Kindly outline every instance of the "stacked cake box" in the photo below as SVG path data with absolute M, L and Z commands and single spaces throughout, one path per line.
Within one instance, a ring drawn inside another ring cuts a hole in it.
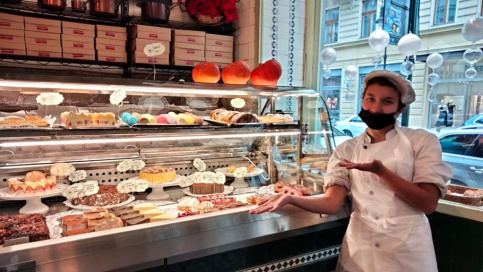
M 205 56 L 204 54 L 206 38 L 206 33 L 203 31 L 181 30 L 173 30 L 173 46 L 172 63 L 177 66 L 194 66 L 205 61 Z
M 97 60 L 100 61 L 113 62 L 117 62 L 126 63 L 127 61 L 126 45 L 127 35 L 125 27 L 110 26 L 100 25 L 96 25 L 96 42 L 95 46 L 97 55 Z
M 24 17 L 15 15 L 0 13 L 0 53 L 3 54 L 26 55 L 25 45 L 24 30 Z
M 64 21 L 62 23 L 62 34 L 61 41 L 62 39 L 63 57 L 65 58 L 72 59 L 95 60 L 95 51 L 94 44 L 95 30 L 95 26 L 90 24 L 75 23 Z
M 61 28 L 61 21 L 57 20 L 44 19 L 29 17 L 25 17 L 25 39 L 27 55 L 32 56 L 62 58 L 62 49 L 60 40 Z
M 233 62 L 233 36 L 220 35 L 210 34 L 206 34 L 205 53 L 205 57 L 207 62 L 211 62 L 217 64 L 221 68 L 230 63 Z
M 171 40 L 171 28 L 165 28 L 141 25 L 136 25 L 131 28 L 129 35 L 130 40 L 129 43 L 129 52 L 131 52 L 131 62 L 134 63 L 155 64 L 164 65 L 169 65 L 170 44 Z M 166 48 L 163 54 L 155 56 L 148 56 L 144 53 L 144 49 L 148 44 L 152 44 L 155 43 L 161 43 Z

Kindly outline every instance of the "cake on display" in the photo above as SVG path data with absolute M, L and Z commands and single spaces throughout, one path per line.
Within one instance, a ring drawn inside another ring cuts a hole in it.
M 18 238 L 23 237 L 28 237 L 30 242 L 45 240 L 50 239 L 49 230 L 46 223 L 45 217 L 40 214 L 22 215 L 18 214 L 16 215 L 12 215 L 0 216 L 0 245 L 4 244 L 6 240 Z
M 139 178 L 144 179 L 148 181 L 148 183 L 165 183 L 170 182 L 176 180 L 176 171 L 172 168 L 161 167 L 153 166 L 155 167 L 151 167 L 145 168 L 139 172 Z
M 99 127 L 112 127 L 116 125 L 115 115 L 111 112 L 101 113 L 83 113 L 63 112 L 61 115 L 61 124 L 68 128 L 76 128 Z
M 128 200 L 129 196 L 128 194 L 118 192 L 115 185 L 99 185 L 99 190 L 97 193 L 92 195 L 79 197 L 71 199 L 71 202 L 73 206 L 84 205 L 94 207 L 101 206 L 99 207 L 118 204 L 124 202 Z
M 56 188 L 56 176 L 48 176 L 44 173 L 39 171 L 33 171 L 28 173 L 22 178 L 12 178 L 8 179 L 7 183 L 9 190 L 10 194 L 21 193 L 25 193 L 44 192 L 52 190 Z
M 229 173 L 233 173 L 238 169 L 242 167 L 246 167 L 247 169 L 247 173 L 248 173 L 252 172 L 255 168 L 256 167 L 252 164 L 248 164 L 244 165 L 231 165 L 227 167 L 227 172 Z

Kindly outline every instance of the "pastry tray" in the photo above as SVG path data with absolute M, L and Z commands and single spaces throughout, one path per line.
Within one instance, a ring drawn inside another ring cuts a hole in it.
M 231 127 L 251 126 L 278 126 L 282 125 L 283 126 L 298 125 L 298 121 L 289 122 L 277 123 L 265 123 L 261 122 L 257 123 L 240 123 L 230 124 L 212 119 L 208 117 L 204 117 L 203 120 L 213 124 Z

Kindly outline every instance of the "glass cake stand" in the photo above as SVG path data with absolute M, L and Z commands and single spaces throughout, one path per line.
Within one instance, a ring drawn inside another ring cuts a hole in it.
M 22 193 L 14 194 L 10 194 L 8 188 L 4 188 L 0 189 L 0 199 L 14 201 L 26 200 L 26 203 L 19 211 L 20 214 L 37 214 L 35 213 L 46 214 L 50 208 L 48 206 L 42 203 L 41 199 L 44 198 L 60 195 L 67 185 L 61 184 L 57 184 L 56 189 L 44 192 L 37 192 L 26 194 Z
M 249 187 L 249 183 L 245 181 L 246 176 L 247 177 L 253 177 L 258 176 L 266 172 L 262 169 L 258 168 L 254 168 L 253 172 L 247 173 L 244 177 L 240 178 L 236 178 L 235 176 L 234 182 L 232 182 L 230 186 L 236 189 L 239 188 L 245 188 Z M 220 172 L 224 174 L 228 177 L 234 177 L 233 173 L 229 173 L 227 170 L 227 166 L 223 168 L 219 168 L 214 171 L 216 172 Z
M 171 197 L 165 192 L 164 191 L 164 187 L 176 186 L 179 185 L 180 181 L 182 180 L 183 176 L 179 175 L 176 175 L 176 179 L 174 181 L 163 183 L 148 183 L 148 187 L 153 189 L 152 190 L 152 191 L 147 197 L 148 200 L 161 200 L 168 199 Z

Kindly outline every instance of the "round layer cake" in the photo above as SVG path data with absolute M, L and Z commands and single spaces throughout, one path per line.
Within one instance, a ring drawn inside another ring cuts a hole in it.
M 29 193 L 50 191 L 56 188 L 56 176 L 47 176 L 43 173 L 39 171 L 33 171 L 27 173 L 23 181 L 16 178 L 12 178 L 7 181 L 8 186 L 10 194 L 14 194 L 18 192 Z
M 148 183 L 165 183 L 170 182 L 176 180 L 176 172 L 173 168 L 169 168 L 161 167 L 153 166 L 155 167 L 149 167 L 142 170 L 141 170 L 139 174 L 139 178 L 144 179 L 148 181 Z

